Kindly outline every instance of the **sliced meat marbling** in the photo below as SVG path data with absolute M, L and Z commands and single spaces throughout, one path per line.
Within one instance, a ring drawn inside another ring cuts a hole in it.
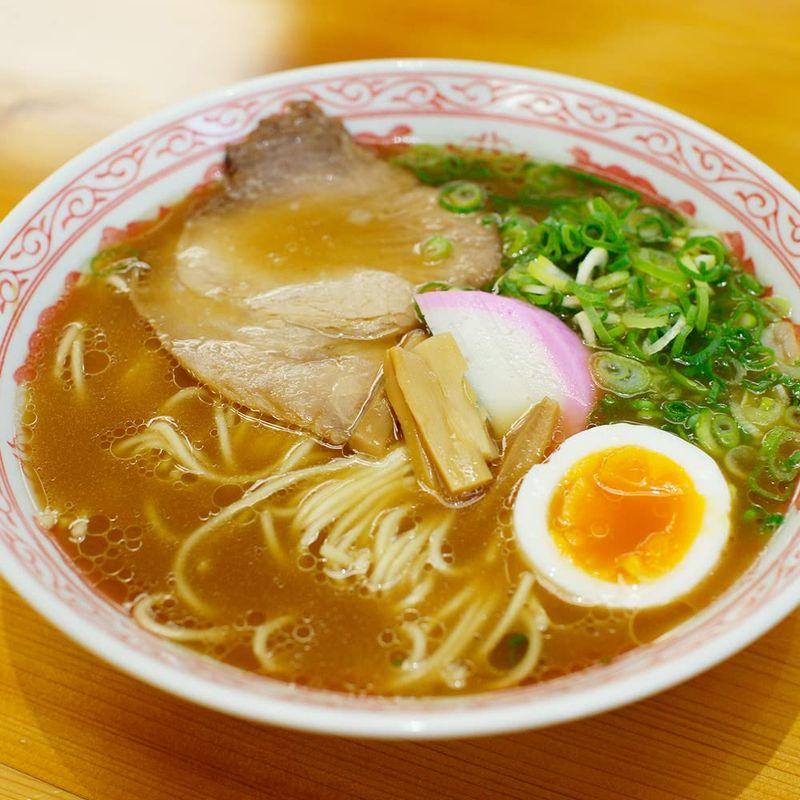
M 229 398 L 338 445 L 346 442 L 379 377 L 384 351 L 417 324 L 412 299 L 415 284 L 433 280 L 464 286 L 481 286 L 493 276 L 500 262 L 496 234 L 473 216 L 457 216 L 438 207 L 436 190 L 420 186 L 411 175 L 356 145 L 338 120 L 327 117 L 311 103 L 294 103 L 286 113 L 263 120 L 247 140 L 228 149 L 224 187 L 193 211 L 170 243 L 142 252 L 150 268 L 133 278 L 130 294 L 138 311 L 151 322 L 169 351 L 196 377 Z M 453 254 L 442 262 L 425 264 L 418 246 L 433 234 L 447 236 L 454 243 Z

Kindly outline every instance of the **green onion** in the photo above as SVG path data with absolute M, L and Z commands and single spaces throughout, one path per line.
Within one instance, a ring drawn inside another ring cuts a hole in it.
M 582 310 L 573 317 L 574 321 L 578 326 L 584 341 L 588 346 L 593 347 L 596 345 L 597 339 L 593 326 L 586 311 Z
M 498 154 L 475 153 L 452 147 L 417 154 L 415 166 L 449 190 L 454 182 L 488 181 L 486 223 L 496 226 L 502 249 L 502 271 L 494 290 L 548 310 L 577 328 L 588 346 L 601 349 L 590 358 L 594 379 L 605 392 L 592 417 L 597 422 L 625 419 L 653 423 L 701 446 L 721 460 L 735 488 L 749 492 L 737 514 L 752 506 L 752 520 L 766 530 L 780 522 L 775 503 L 784 501 L 800 471 L 800 360 L 774 353 L 764 332 L 774 322 L 788 325 L 788 303 L 766 295 L 765 287 L 744 269 L 719 237 L 695 233 L 684 219 L 668 209 L 644 204 L 639 194 L 567 168 L 511 159 L 501 164 Z M 777 425 L 793 434 L 771 434 Z
M 687 339 L 694 329 L 694 325 L 687 324 L 673 340 L 670 349 L 670 353 L 672 357 L 677 357 L 683 352 Z M 694 306 L 691 310 L 694 311 Z
M 759 504 L 754 504 L 744 512 L 742 517 L 745 522 L 758 522 L 762 532 L 768 532 L 773 530 L 782 524 L 785 518 L 783 514 L 775 512 L 766 512 Z
M 626 330 L 624 326 L 617 323 L 608 328 L 607 330 L 609 337 L 613 340 L 621 338 L 625 334 Z
M 695 280 L 695 290 L 697 306 L 697 314 L 695 326 L 698 331 L 704 331 L 707 323 L 709 311 L 709 301 L 710 289 L 707 283 Z
M 753 505 L 746 510 L 742 516 L 742 520 L 747 523 L 756 521 L 760 520 L 763 516 L 763 511 L 759 506 Z
M 645 342 L 643 346 L 644 352 L 648 355 L 653 355 L 664 349 L 685 327 L 687 323 L 685 318 L 682 315 L 666 332 L 653 342 Z
M 523 169 L 523 177 L 526 184 L 544 194 L 561 190 L 569 186 L 569 171 L 559 165 L 553 164 L 542 164 L 530 163 Z
M 449 211 L 460 214 L 472 213 L 482 208 L 486 199 L 486 192 L 482 187 L 475 183 L 464 181 L 455 181 L 444 186 L 440 192 L 438 201 L 440 206 Z
M 614 338 L 606 327 L 600 315 L 597 311 L 591 304 L 582 302 L 583 309 L 595 333 L 598 340 L 603 344 L 610 345 Z
M 775 529 L 783 523 L 785 516 L 780 513 L 771 513 L 764 516 L 761 522 L 762 529 L 769 530 Z
M 530 275 L 538 280 L 543 284 L 559 290 L 563 290 L 567 289 L 572 280 L 570 276 L 556 266 L 548 259 L 541 255 L 529 263 L 527 269 Z
M 636 234 L 640 240 L 647 243 L 668 242 L 672 234 L 672 229 L 664 219 L 657 215 L 648 215 L 643 218 L 636 228 Z
M 741 414 L 746 421 L 759 428 L 767 428 L 775 424 L 781 417 L 785 411 L 786 405 L 769 396 L 759 396 L 748 391 L 743 394 L 741 402 L 737 404 L 741 411 Z
M 698 442 L 703 449 L 715 456 L 722 456 L 724 449 L 717 440 L 714 434 L 713 427 L 713 412 L 709 409 L 704 409 L 697 417 L 694 428 L 694 432 Z
M 631 407 L 636 410 L 638 418 L 644 421 L 650 421 L 658 419 L 661 414 L 657 403 L 648 399 L 638 398 L 631 401 Z
M 683 287 L 688 286 L 685 275 L 676 267 L 674 259 L 666 253 L 648 248 L 641 248 L 632 256 L 632 265 L 637 271 L 654 278 L 670 286 Z
M 716 441 L 724 448 L 729 449 L 737 446 L 740 442 L 741 436 L 737 423 L 729 414 L 723 413 L 714 413 L 712 417 L 711 426 L 712 433 Z
M 724 460 L 724 464 L 726 468 L 731 474 L 740 479 L 746 479 L 753 471 L 758 461 L 758 450 L 752 446 L 746 445 L 738 445 L 729 450 L 725 455 Z
M 783 419 L 785 424 L 794 429 L 800 430 L 800 407 L 796 406 L 788 406 L 784 412 Z
M 736 284 L 741 291 L 752 296 L 759 297 L 764 294 L 764 287 L 755 277 L 745 272 L 742 272 L 737 275 Z
M 650 373 L 645 365 L 632 359 L 610 352 L 602 351 L 592 355 L 590 362 L 591 369 L 596 382 L 602 388 L 623 397 L 633 397 L 648 390 L 650 383 Z
M 453 286 L 443 281 L 429 281 L 417 286 L 415 290 L 418 293 L 424 293 L 434 291 L 445 291 L 453 289 Z
M 621 253 L 616 256 L 613 261 L 609 262 L 606 268 L 606 272 L 610 274 L 622 270 L 628 270 L 631 266 L 632 262 L 630 256 L 626 253 Z
M 772 349 L 761 345 L 752 345 L 743 352 L 741 358 L 743 364 L 747 370 L 754 371 L 761 371 L 771 366 L 775 361 L 775 356 Z
M 688 276 L 707 283 L 714 283 L 724 277 L 725 271 L 726 251 L 724 245 L 718 238 L 711 236 L 694 236 L 689 238 L 679 251 L 677 257 L 678 266 Z
M 636 191 L 616 184 L 592 174 L 583 172 L 569 168 L 562 168 L 564 172 L 574 176 L 582 181 L 594 184 L 603 187 L 612 189 L 619 193 L 631 198 L 638 199 L 641 195 Z
M 524 657 L 529 645 L 529 640 L 525 634 L 514 633 L 508 636 L 507 643 L 508 641 L 509 654 L 512 664 L 516 664 Z
M 792 491 L 792 487 L 774 479 L 770 474 L 765 465 L 758 465 L 748 478 L 747 483 L 749 490 L 753 493 L 761 497 L 776 501 L 785 501 L 790 498 Z
M 515 153 L 498 153 L 493 155 L 485 161 L 487 167 L 490 171 L 489 177 L 500 177 L 508 180 L 522 178 L 529 163 L 525 157 Z
M 783 427 L 774 427 L 764 437 L 761 448 L 762 454 L 771 477 L 778 481 L 793 481 L 800 470 L 800 433 Z
M 660 309 L 656 309 L 658 316 L 653 315 L 653 311 L 651 308 L 650 313 L 635 311 L 625 311 L 621 316 L 622 321 L 628 328 L 643 329 L 651 329 L 663 327 L 669 323 L 668 317 L 663 314 Z
M 708 393 L 709 388 L 700 382 L 682 373 L 674 368 L 669 368 L 669 373 L 673 380 L 680 386 L 688 390 L 701 393 Z
M 667 421 L 674 423 L 682 423 L 697 411 L 695 404 L 685 400 L 675 400 L 664 402 L 661 407 L 662 413 Z
M 592 283 L 592 287 L 601 290 L 612 290 L 620 287 L 626 284 L 630 277 L 630 273 L 626 270 L 619 271 L 610 273 L 597 278 Z
M 463 161 L 458 154 L 444 147 L 433 145 L 420 144 L 411 147 L 406 151 L 394 159 L 396 163 L 412 171 L 420 181 L 429 184 L 436 185 L 458 177 L 464 169 Z
M 568 223 L 562 223 L 560 227 L 560 232 L 563 251 L 568 254 L 577 254 L 582 253 L 584 249 L 583 242 L 580 235 L 580 228 L 576 225 Z
M 758 326 L 759 321 L 757 316 L 748 312 L 744 312 L 739 319 L 739 323 L 742 327 L 749 328 L 754 328 Z
M 114 273 L 123 271 L 130 266 L 132 261 L 138 258 L 138 251 L 128 244 L 121 244 L 102 250 L 93 257 L 90 263 L 90 270 L 92 274 L 98 277 L 106 277 Z
M 791 310 L 791 305 L 786 299 L 773 296 L 762 300 L 762 304 L 768 308 L 778 318 L 787 317 Z
M 526 252 L 532 246 L 534 225 L 529 219 L 518 216 L 510 216 L 499 224 L 500 238 L 504 257 L 516 258 Z
M 425 261 L 429 263 L 433 263 L 441 261 L 449 257 L 453 251 L 453 245 L 450 239 L 446 237 L 437 235 L 429 238 L 420 246 L 420 253 Z
M 548 306 L 552 301 L 554 292 L 551 288 L 540 284 L 529 284 L 520 287 L 520 291 L 524 298 L 535 305 L 540 306 Z

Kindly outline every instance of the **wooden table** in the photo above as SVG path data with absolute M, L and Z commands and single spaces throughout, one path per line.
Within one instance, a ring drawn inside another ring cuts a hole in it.
M 463 798 L 713 800 L 800 797 L 800 614 L 794 615 L 745 652 L 683 686 L 620 712 L 550 730 L 474 741 L 401 744 L 339 740 L 259 727 L 189 706 L 123 676 L 72 644 L 3 587 L 0 596 L 0 800 L 77 797 L 86 800 L 227 800 L 246 798 Z M 363 57 L 436 55 L 506 61 L 570 72 L 636 92 L 685 112 L 728 135 L 800 185 L 800 4 L 797 0 L 634 3 L 580 1 L 540 4 L 531 0 L 366 0 L 348 3 L 337 0 L 104 0 L 0 0 L 0 212 L 6 211 L 51 170 L 87 144 L 133 118 L 191 94 L 271 70 L 312 63 Z

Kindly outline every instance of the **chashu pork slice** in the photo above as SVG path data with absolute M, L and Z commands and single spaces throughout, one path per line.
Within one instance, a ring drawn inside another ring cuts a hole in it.
M 473 288 L 485 284 L 497 271 L 500 256 L 496 234 L 474 215 L 459 216 L 439 208 L 437 190 L 421 186 L 409 173 L 385 162 L 355 143 L 338 120 L 326 116 L 313 103 L 291 103 L 285 113 L 263 120 L 246 140 L 228 149 L 224 187 L 190 213 L 178 234 L 141 254 L 150 268 L 136 273 L 130 285 L 134 306 L 154 327 L 165 346 L 198 379 L 229 398 L 336 445 L 346 442 L 378 381 L 385 350 L 418 323 L 413 308 L 414 287 L 428 280 Z M 425 263 L 419 245 L 435 234 L 451 239 L 453 254 L 437 263 Z

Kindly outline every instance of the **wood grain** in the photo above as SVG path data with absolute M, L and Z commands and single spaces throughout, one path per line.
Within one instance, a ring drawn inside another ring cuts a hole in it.
M 624 710 L 550 730 L 470 741 L 395 744 L 325 738 L 255 726 L 190 706 L 129 679 L 74 646 L 4 587 L 0 591 L 0 768 L 0 799 L 77 798 L 84 800 L 213 800 L 293 798 L 520 798 L 540 800 L 787 800 L 800 797 L 800 615 L 794 615 L 745 652 L 681 687 Z M 85 146 L 129 120 L 191 94 L 274 69 L 346 58 L 433 55 L 507 61 L 570 72 L 639 93 L 700 119 L 750 149 L 796 184 L 800 181 L 800 8 L 795 0 L 613 3 L 576 0 L 569 4 L 497 0 L 488 5 L 477 0 L 285 0 L 143 0 L 119 2 L 92 0 L 0 0 L 0 214 L 8 209 L 50 171 Z
M 45 782 L 39 780 L 0 763 L 0 796 L 7 800 L 85 800 L 77 795 L 65 791 Z

